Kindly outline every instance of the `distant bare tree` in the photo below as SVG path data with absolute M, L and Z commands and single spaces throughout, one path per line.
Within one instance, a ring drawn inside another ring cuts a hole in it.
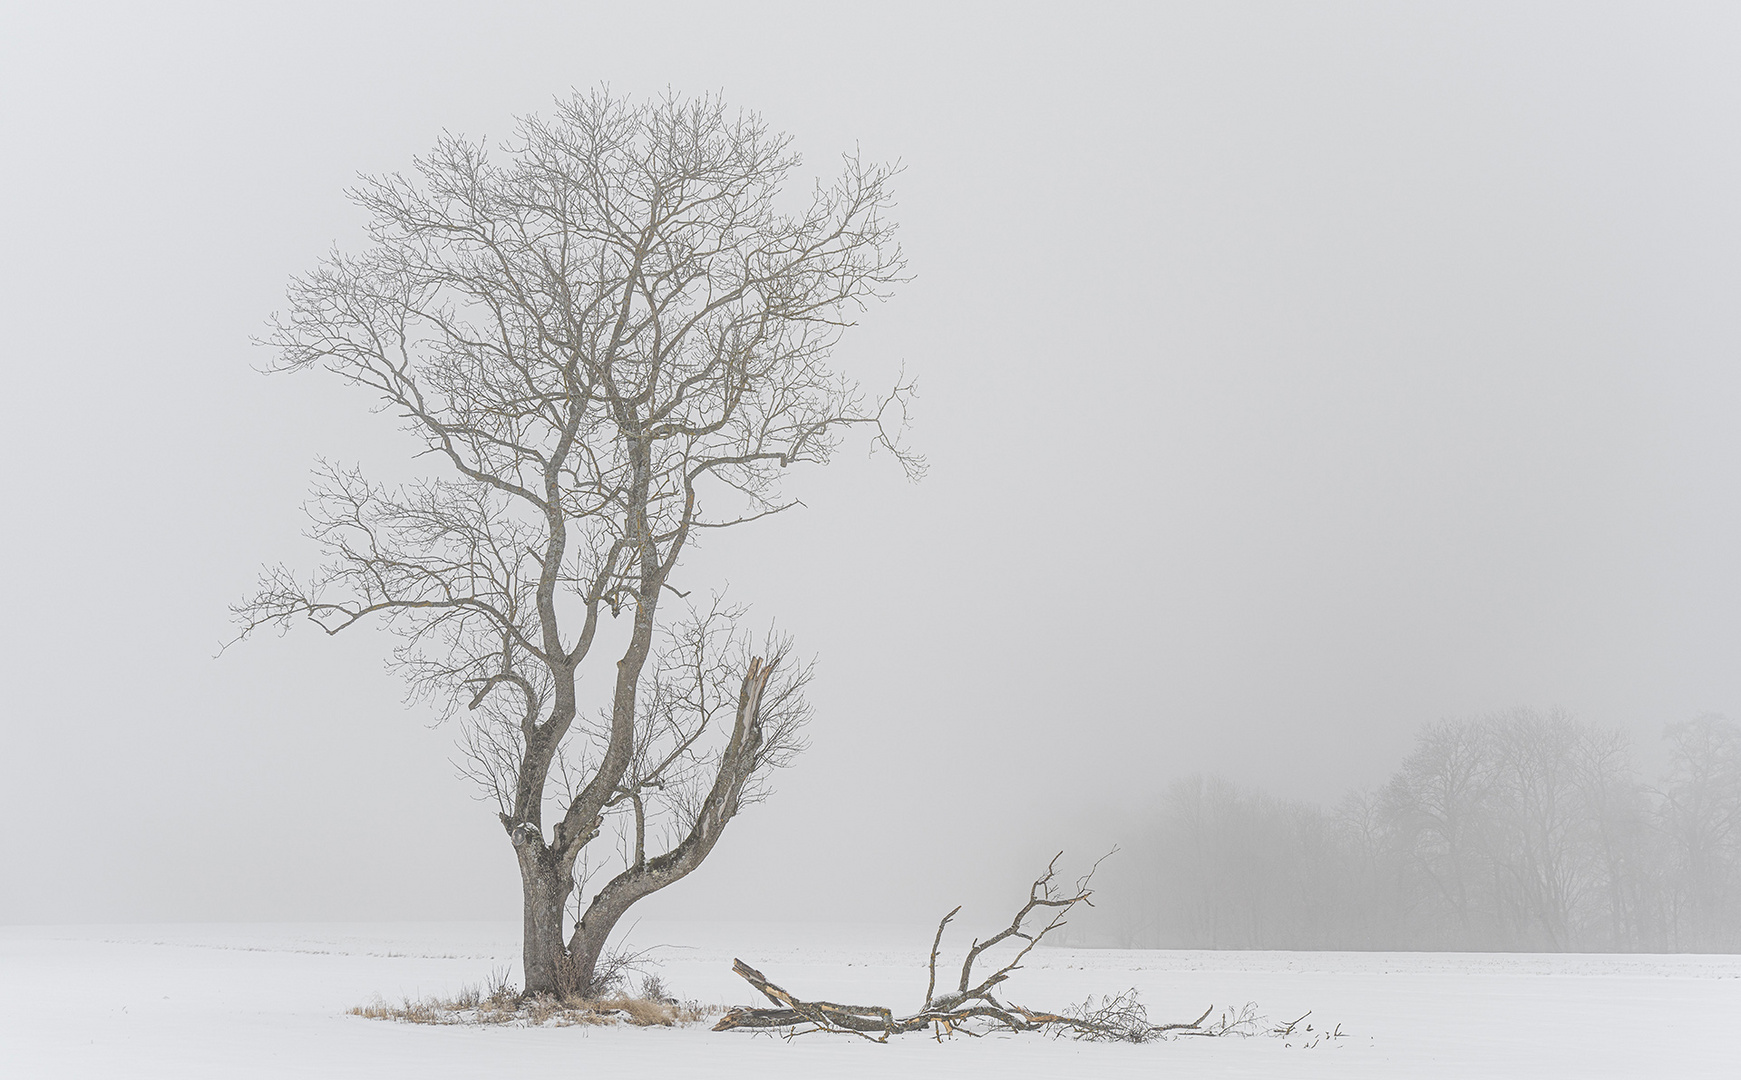
M 1741 814 L 1741 726 L 1720 715 L 1704 714 L 1690 721 L 1669 726 L 1664 734 L 1670 745 L 1669 771 L 1660 792 L 1659 826 L 1670 843 L 1675 909 L 1673 915 L 1677 948 L 1732 948 L 1741 943 Z
M 1387 786 L 1384 797 L 1402 851 L 1404 869 L 1420 887 L 1423 911 L 1414 916 L 1447 932 L 1437 947 L 1466 947 L 1483 935 L 1481 888 L 1492 876 L 1487 860 L 1488 808 L 1494 781 L 1492 757 L 1479 724 L 1444 721 L 1423 728 L 1416 747 Z
M 1332 812 L 1332 828 L 1344 853 L 1343 912 L 1349 931 L 1345 944 L 1365 948 L 1397 948 L 1404 939 L 1401 928 L 1408 914 L 1408 904 L 1401 893 L 1400 856 L 1397 829 L 1382 789 L 1359 789 L 1348 792 Z
M 1495 764 L 1492 802 L 1488 812 L 1490 852 L 1500 880 L 1498 903 L 1501 923 L 1516 944 L 1555 951 L 1573 948 L 1587 924 L 1598 920 L 1594 912 L 1604 901 L 1598 806 L 1592 784 L 1605 762 L 1624 756 L 1624 740 L 1617 732 L 1602 732 L 1557 708 L 1543 712 L 1521 707 L 1490 718 L 1483 725 Z
M 862 424 L 914 476 L 923 463 L 898 445 L 909 386 L 870 401 L 827 361 L 851 315 L 899 281 L 904 265 L 889 219 L 891 169 L 847 157 L 843 172 L 788 213 L 780 192 L 798 163 L 786 137 L 712 99 L 635 103 L 600 92 L 560 101 L 553 119 L 525 118 L 497 158 L 486 145 L 445 136 L 410 176 L 365 178 L 351 196 L 370 216 L 371 246 L 360 255 L 335 254 L 290 286 L 288 313 L 273 320 L 274 371 L 324 367 L 375 396 L 417 438 L 436 472 L 404 487 L 374 483 L 356 469 L 322 464 L 308 511 L 325 563 L 309 578 L 275 567 L 236 611 L 242 634 L 307 618 L 332 635 L 374 618 L 402 635 L 394 658 L 415 694 L 461 720 L 471 773 L 494 798 L 522 875 L 526 991 L 586 988 L 612 928 L 632 903 L 694 871 L 773 769 L 800 749 L 808 671 L 777 636 L 753 649 L 742 611 L 717 602 L 663 615 L 683 555 L 702 531 L 736 526 L 792 507 L 779 482 L 784 467 L 828 460 L 845 428 Z M 620 868 L 564 928 L 577 867 L 610 818 L 619 823 Z M 614 643 L 597 712 L 589 711 L 584 679 L 599 641 Z M 626 632 L 600 634 L 601 615 L 629 617 Z
M 1386 808 L 1410 878 L 1403 886 L 1419 898 L 1410 918 L 1416 933 L 1452 947 L 1564 950 L 1597 941 L 1629 940 L 1624 875 L 1632 872 L 1631 836 L 1621 815 L 1638 811 L 1626 740 L 1620 733 L 1579 721 L 1563 710 L 1518 708 L 1477 719 L 1430 724 L 1386 791 Z

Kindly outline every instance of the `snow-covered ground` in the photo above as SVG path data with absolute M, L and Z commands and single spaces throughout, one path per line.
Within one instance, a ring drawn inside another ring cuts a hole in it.
M 796 1039 L 690 1029 L 433 1027 L 364 1020 L 345 1010 L 372 1000 L 450 994 L 507 966 L 518 980 L 515 926 L 489 924 L 0 927 L 0 1076 L 22 1078 L 464 1077 L 562 1075 L 626 1077 L 1060 1077 L 1554 1077 L 1741 1076 L 1741 957 L 1169 952 L 1039 949 L 1009 985 L 1009 999 L 1037 1008 L 1058 1008 L 1087 996 L 1136 986 L 1156 1019 L 1191 1019 L 1207 1007 L 1256 1002 L 1271 1019 L 1291 1019 L 1311 1010 L 1314 1025 L 1340 1025 L 1347 1037 L 1307 1049 L 1299 1039 L 1183 1039 L 1140 1046 L 1087 1044 L 1032 1036 L 934 1041 L 914 1035 L 887 1045 L 819 1034 Z M 750 1003 L 749 988 L 729 972 L 736 955 L 799 996 L 915 1008 L 922 998 L 931 927 L 642 923 L 631 932 L 630 946 L 663 944 L 661 976 L 677 995 L 721 1003 Z

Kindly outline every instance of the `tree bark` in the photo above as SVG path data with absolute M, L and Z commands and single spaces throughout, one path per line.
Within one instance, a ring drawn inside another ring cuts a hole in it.
M 523 955 L 524 989 L 527 994 L 554 994 L 569 988 L 562 986 L 568 955 L 562 932 L 565 906 L 573 885 L 572 874 L 545 845 L 534 826 L 521 825 L 511 833 L 522 876 L 523 896 Z
M 592 983 L 600 957 L 614 927 L 632 903 L 602 904 L 596 900 L 588 907 L 577 924 L 573 936 L 566 946 L 571 970 L 578 985 L 584 986 Z

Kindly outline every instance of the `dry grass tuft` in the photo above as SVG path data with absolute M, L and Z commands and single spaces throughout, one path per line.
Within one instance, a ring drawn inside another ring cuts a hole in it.
M 354 1006 L 348 1010 L 348 1014 L 359 1016 L 369 1019 L 391 1019 L 395 1018 L 393 1010 L 384 1001 L 377 997 L 375 1001 L 367 1005 L 361 1006 Z
M 590 1007 L 595 1011 L 606 1014 L 620 1014 L 623 1021 L 636 1026 L 673 1026 L 678 1020 L 678 1007 L 674 1004 L 642 997 L 632 998 L 621 996 L 590 1003 Z

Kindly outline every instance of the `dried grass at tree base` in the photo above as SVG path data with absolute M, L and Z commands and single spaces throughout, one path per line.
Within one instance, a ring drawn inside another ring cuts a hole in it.
M 481 1025 L 566 1026 L 585 1025 L 676 1026 L 707 1021 L 722 1011 L 719 1007 L 690 1002 L 655 1001 L 640 996 L 591 999 L 544 996 L 501 1002 L 486 1001 L 469 1007 L 456 1000 L 425 999 L 415 1001 L 408 999 L 395 1006 L 382 1000 L 349 1009 L 348 1013 L 362 1018 L 435 1025 Z
M 507 981 L 505 969 L 496 973 L 487 989 L 476 985 L 465 986 L 452 998 L 403 999 L 398 1006 L 379 999 L 367 1005 L 352 1007 L 347 1013 L 364 1018 L 433 1025 L 477 1025 L 566 1026 L 587 1025 L 674 1026 L 706 1021 L 722 1011 L 719 1007 L 672 1000 L 656 973 L 643 975 L 639 996 L 621 992 L 629 974 L 646 961 L 644 952 L 637 954 L 613 954 L 614 963 L 600 968 L 609 978 L 594 980 L 594 987 L 605 987 L 607 993 L 524 996 Z

